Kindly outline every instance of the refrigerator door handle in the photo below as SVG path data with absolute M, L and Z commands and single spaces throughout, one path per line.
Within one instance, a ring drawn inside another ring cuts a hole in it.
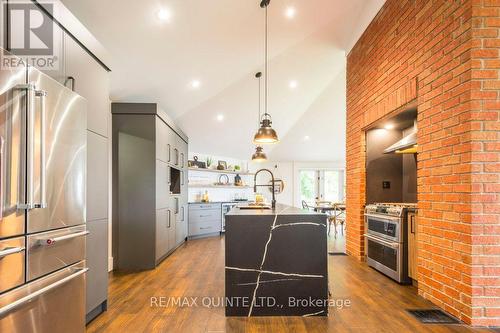
M 25 137 L 27 136 L 29 140 L 26 144 L 27 149 L 26 154 L 21 154 L 21 159 L 20 163 L 21 171 L 21 177 L 26 179 L 26 186 L 20 186 L 20 190 L 23 193 L 22 198 L 18 202 L 17 209 L 31 209 L 33 200 L 32 195 L 33 167 L 33 159 L 29 156 L 33 156 L 34 152 L 34 140 L 33 136 L 34 132 L 34 104 L 35 86 L 32 82 L 28 84 L 19 84 L 14 87 L 15 90 L 22 90 L 26 91 L 26 100 L 27 110 L 23 116 L 26 126 L 22 125 L 22 136 Z
M 45 117 L 46 113 L 45 106 L 45 97 L 47 96 L 47 92 L 42 90 L 35 90 L 35 97 L 40 97 L 40 199 L 39 203 L 34 203 L 33 208 L 47 208 L 46 193 L 46 168 L 45 164 L 46 132 L 46 128 L 45 124 L 46 120 Z M 33 186 L 31 186 L 31 187 L 33 191 Z
M 10 247 L 12 248 L 7 248 L 3 250 L 0 251 L 0 260 L 7 256 L 14 254 L 19 253 L 25 250 L 25 248 L 23 247 Z
M 79 232 L 66 235 L 58 237 L 49 238 L 45 239 L 39 239 L 37 243 L 40 245 L 43 245 L 48 246 L 53 245 L 58 242 L 75 238 L 88 235 L 91 232 L 87 231 L 81 231 L 83 232 Z
M 38 290 L 7 305 L 1 308 L 0 309 L 0 318 L 6 315 L 17 308 L 48 292 L 70 281 L 87 272 L 89 268 L 85 268 L 78 270 L 74 273 L 56 282 Z

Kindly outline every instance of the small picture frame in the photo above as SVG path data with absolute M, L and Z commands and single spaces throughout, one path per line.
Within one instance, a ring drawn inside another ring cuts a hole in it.
M 228 162 L 219 160 L 218 163 L 218 165 L 217 169 L 220 170 L 226 170 L 227 168 L 227 163 Z

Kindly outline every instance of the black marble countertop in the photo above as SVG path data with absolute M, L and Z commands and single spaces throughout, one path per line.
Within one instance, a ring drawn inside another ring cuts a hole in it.
M 227 215 L 236 216 L 249 216 L 282 215 L 324 215 L 326 214 L 302 209 L 291 206 L 281 204 L 277 204 L 275 209 L 241 209 L 237 207 L 233 208 Z

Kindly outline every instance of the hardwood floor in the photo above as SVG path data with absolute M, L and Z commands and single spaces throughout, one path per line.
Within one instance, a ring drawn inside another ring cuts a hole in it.
M 167 259 L 155 270 L 136 273 L 112 273 L 110 277 L 109 300 L 109 310 L 89 324 L 87 328 L 88 332 L 243 332 L 427 332 L 486 332 L 490 330 L 473 329 L 462 325 L 423 325 L 406 313 L 404 309 L 429 308 L 433 305 L 416 295 L 415 287 L 401 286 L 354 259 L 344 256 L 329 256 L 329 280 L 333 300 L 349 300 L 352 305 L 344 308 L 330 308 L 330 317 L 293 318 L 289 317 L 237 318 L 225 318 L 223 307 L 204 308 L 199 300 L 197 307 L 151 307 L 151 297 L 169 296 L 206 297 L 224 297 L 224 239 L 216 237 L 191 241 L 181 247 Z
M 333 253 L 345 253 L 346 251 L 346 241 L 345 230 L 342 230 L 343 226 L 339 225 L 338 225 L 336 229 L 337 229 L 337 234 L 335 234 L 335 230 L 333 226 L 332 227 L 332 231 L 331 229 L 330 235 L 326 236 L 328 237 L 328 252 Z

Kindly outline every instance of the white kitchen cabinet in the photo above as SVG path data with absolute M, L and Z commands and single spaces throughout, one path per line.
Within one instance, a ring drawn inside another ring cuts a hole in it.
M 108 219 L 104 219 L 87 222 L 87 229 L 92 237 L 90 239 L 87 235 L 86 247 L 87 257 L 86 264 L 92 274 L 87 276 L 86 301 L 87 303 L 86 308 L 88 313 L 99 307 L 106 307 L 107 294 L 108 290 L 108 255 Z
M 104 68 L 85 50 L 69 35 L 65 35 L 64 39 L 65 51 L 65 71 L 67 87 L 71 87 L 74 83 L 74 91 L 84 97 L 88 100 L 88 109 L 87 128 L 92 131 L 108 138 L 108 116 L 110 108 L 109 103 L 109 76 L 108 71 Z
M 87 131 L 87 221 L 107 219 L 108 215 L 108 139 L 90 131 Z

